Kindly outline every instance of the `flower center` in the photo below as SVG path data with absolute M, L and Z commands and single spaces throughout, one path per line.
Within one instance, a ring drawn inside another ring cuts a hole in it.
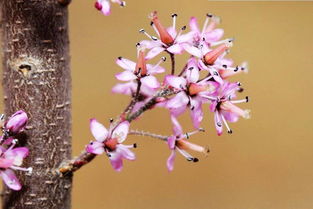
M 156 28 L 159 33 L 161 41 L 166 44 L 168 45 L 172 45 L 174 42 L 174 40 L 172 36 L 171 36 L 160 22 L 157 15 L 157 11 L 153 12 L 151 16 L 152 22 Z
M 114 151 L 116 149 L 116 145 L 118 144 L 117 138 L 111 138 L 109 139 L 104 142 L 105 148 L 106 148 L 110 151 Z

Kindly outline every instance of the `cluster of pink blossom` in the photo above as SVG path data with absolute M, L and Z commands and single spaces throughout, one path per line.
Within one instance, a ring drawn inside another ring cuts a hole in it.
M 14 113 L 5 123 L 4 116 L 5 115 L 1 115 L 1 126 L 3 133 L 0 139 L 0 175 L 6 185 L 10 188 L 14 190 L 21 190 L 21 185 L 19 181 L 13 171 L 14 170 L 25 171 L 29 173 L 32 173 L 32 168 L 25 168 L 21 167 L 23 160 L 27 156 L 29 152 L 28 148 L 24 147 L 19 147 L 15 148 L 17 141 L 14 137 L 21 132 L 24 128 L 28 120 L 27 114 L 21 110 Z
M 248 70 L 245 62 L 238 66 L 234 65 L 232 60 L 226 57 L 233 44 L 233 38 L 221 39 L 224 33 L 223 29 L 217 28 L 220 20 L 217 16 L 208 13 L 203 26 L 200 30 L 196 17 L 191 17 L 189 24 L 190 32 L 185 25 L 178 30 L 176 26 L 177 15 L 173 13 L 173 26 L 166 28 L 162 25 L 156 11 L 150 15 L 151 25 L 157 36 L 151 35 L 143 29 L 139 30 L 150 39 L 137 43 L 137 63 L 119 56 L 115 63 L 125 70 L 116 74 L 116 78 L 122 82 L 113 87 L 112 92 L 131 96 L 131 103 L 121 115 L 117 123 L 112 122 L 109 131 L 93 118 L 90 123 L 91 131 L 96 140 L 88 145 L 86 150 L 91 153 L 98 154 L 107 153 L 115 170 L 120 171 L 122 167 L 122 159 L 135 160 L 135 155 L 129 149 L 135 145 L 122 145 L 126 138 L 129 131 L 130 122 L 146 110 L 156 107 L 166 108 L 170 113 L 170 117 L 173 124 L 173 134 L 165 139 L 172 153 L 167 161 L 168 170 L 172 171 L 176 150 L 180 153 L 189 161 L 197 162 L 198 159 L 189 154 L 188 150 L 207 153 L 208 149 L 192 143 L 188 140 L 191 135 L 201 130 L 200 125 L 203 119 L 203 110 L 211 111 L 214 116 L 214 122 L 217 134 L 221 135 L 225 126 L 228 133 L 233 133 L 227 122 L 236 122 L 240 117 L 249 118 L 249 110 L 245 110 L 238 107 L 239 103 L 248 102 L 248 97 L 241 99 L 236 99 L 236 94 L 243 91 L 240 82 L 231 82 L 226 79 L 232 76 Z M 195 131 L 185 135 L 176 117 L 184 113 L 188 108 Z M 172 66 L 168 72 L 161 64 L 167 60 L 162 56 L 156 65 L 146 63 L 163 52 L 168 53 Z M 183 69 L 176 73 L 175 56 L 186 52 L 189 57 Z M 165 73 L 163 80 L 159 82 L 155 74 Z M 171 95 L 161 95 L 165 90 L 172 91 Z
M 100 11 L 105 15 L 107 16 L 111 14 L 111 9 L 110 0 L 97 0 L 95 3 L 95 8 Z M 126 6 L 126 2 L 125 1 L 117 0 L 111 0 L 111 2 L 116 3 L 117 3 L 122 7 Z

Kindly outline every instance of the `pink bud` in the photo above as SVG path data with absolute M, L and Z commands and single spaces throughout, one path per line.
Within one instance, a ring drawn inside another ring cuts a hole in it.
M 20 110 L 19 110 L 10 117 L 5 126 L 5 127 L 9 132 L 14 133 L 18 133 L 23 130 L 28 120 L 28 116 L 27 115 L 24 111 Z

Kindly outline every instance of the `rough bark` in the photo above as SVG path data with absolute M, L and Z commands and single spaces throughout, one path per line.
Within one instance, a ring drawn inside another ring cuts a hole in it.
M 7 116 L 22 108 L 29 116 L 29 122 L 26 128 L 24 136 L 20 137 L 19 144 L 30 148 L 30 154 L 22 166 L 33 167 L 33 175 L 27 175 L 23 172 L 16 172 L 23 186 L 22 190 L 17 192 L 4 188 L 2 202 L 3 208 L 19 208 L 70 209 L 72 177 L 68 176 L 62 178 L 54 171 L 59 167 L 61 162 L 71 157 L 71 101 L 70 88 L 71 82 L 69 64 L 68 15 L 66 1 L 54 0 L 2 0 L 1 5 L 3 56 L 3 80 L 5 112 Z

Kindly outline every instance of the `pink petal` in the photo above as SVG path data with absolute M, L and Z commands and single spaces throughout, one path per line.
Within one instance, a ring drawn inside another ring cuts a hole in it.
M 222 38 L 224 34 L 224 30 L 222 29 L 216 29 L 212 31 L 204 34 L 205 41 L 208 42 L 213 42 L 218 41 Z
M 167 48 L 167 51 L 173 54 L 181 54 L 183 52 L 183 48 L 179 45 L 181 44 L 175 44 Z
M 121 144 L 117 145 L 118 151 L 119 152 L 120 152 L 125 159 L 130 160 L 134 160 L 136 159 L 135 155 L 127 146 Z
M 165 50 L 165 48 L 161 47 L 155 47 L 151 49 L 147 54 L 145 58 L 147 59 L 151 59 L 153 58 Z
M 151 49 L 157 47 L 162 47 L 162 43 L 160 41 L 148 40 L 144 40 L 140 42 L 140 45 L 145 47 L 147 49 Z
M 176 95 L 176 96 L 172 98 L 167 102 L 166 107 L 170 109 L 175 108 L 186 107 L 187 103 L 188 105 L 189 99 L 185 93 L 186 92 L 181 92 Z
M 171 114 L 171 119 L 173 126 L 173 132 L 175 136 L 177 136 L 181 135 L 183 131 L 182 132 L 182 128 L 177 119 L 177 118 L 172 115 Z
M 13 165 L 13 161 L 15 160 L 12 159 L 0 158 L 0 168 L 8 168 Z
M 122 71 L 124 72 L 117 73 L 115 76 L 118 80 L 123 81 L 129 81 L 134 80 L 138 77 L 135 75 L 133 74 L 135 73 L 128 71 Z
M 197 20 L 195 17 L 191 17 L 189 23 L 190 29 L 195 32 L 200 33 L 200 32 Z
M 170 136 L 167 141 L 167 143 L 169 147 L 169 149 L 173 150 L 175 148 L 176 136 Z
M 186 78 L 189 82 L 194 83 L 196 83 L 199 79 L 200 73 L 199 75 L 199 70 L 197 66 L 197 63 L 194 58 L 192 58 L 188 60 L 188 64 L 187 69 L 185 75 L 186 73 L 187 78 Z
M 167 167 L 169 172 L 173 171 L 174 167 L 175 154 L 175 150 L 172 150 L 171 154 L 167 160 Z
M 103 0 L 101 3 L 102 7 L 101 12 L 105 15 L 107 16 L 110 15 L 111 11 L 110 10 L 110 4 L 108 0 Z
M 132 92 L 136 90 L 134 90 L 135 84 L 132 82 L 126 82 L 128 83 L 123 83 L 117 84 L 112 88 L 112 92 L 114 93 L 118 93 L 128 95 L 132 94 Z
M 172 38 L 175 38 L 177 34 L 176 29 L 172 27 L 168 27 L 170 28 L 167 28 L 167 32 L 169 33 Z
M 154 75 L 152 74 L 157 74 L 165 72 L 165 68 L 164 68 L 160 66 L 156 66 L 149 64 L 147 64 L 147 69 L 149 74 Z
M 4 154 L 5 158 L 13 160 L 13 164 L 16 166 L 21 166 L 24 158 L 29 154 L 29 152 L 28 148 L 24 147 L 20 147 L 18 148 L 12 149 L 5 152 Z
M 112 134 L 112 138 L 117 138 L 118 142 L 118 143 L 122 143 L 127 137 L 129 129 L 130 124 L 129 123 L 128 121 L 125 121 L 121 123 L 113 130 Z
M 122 68 L 126 70 L 128 70 L 132 72 L 135 70 L 136 63 L 132 61 L 125 58 L 120 57 L 116 60 L 116 64 L 117 64 Z
M 201 102 L 197 101 L 195 100 L 197 99 L 194 99 L 190 100 L 194 102 L 191 102 L 191 104 L 192 108 L 191 106 L 190 116 L 191 116 L 194 128 L 198 129 L 200 126 L 201 122 L 203 118 L 203 114 L 201 106 Z
M 7 169 L 3 171 L 0 171 L 0 174 L 4 182 L 10 189 L 15 190 L 20 190 L 22 186 L 21 185 L 19 182 L 19 181 L 13 171 L 9 169 Z
M 167 75 L 164 80 L 165 84 L 169 85 L 177 89 L 182 89 L 186 87 L 187 83 L 186 79 L 182 78 L 184 77 L 179 77 L 171 75 Z
M 5 125 L 5 128 L 11 132 L 13 133 L 17 133 L 23 130 L 24 126 L 25 127 L 28 120 L 28 116 L 27 115 L 24 111 L 20 110 L 16 112 L 9 118 L 9 119 Z
M 180 44 L 183 43 L 192 43 L 194 40 L 194 36 L 195 38 L 196 33 L 192 31 L 189 32 L 185 34 L 183 34 L 177 37 L 175 42 Z
M 215 127 L 217 131 L 217 134 L 220 136 L 222 134 L 223 128 L 221 119 L 220 115 L 218 111 L 215 111 L 214 113 L 214 117 Z
M 159 88 L 160 85 L 156 78 L 153 76 L 146 76 L 140 79 L 140 80 L 144 86 L 146 86 L 153 89 L 158 88 Z
M 106 128 L 100 123 L 95 119 L 93 118 L 94 119 L 90 119 L 90 129 L 92 134 L 97 141 L 102 142 L 107 138 L 108 134 L 108 132 Z
M 199 49 L 189 44 L 182 44 L 182 46 L 184 49 L 186 51 L 190 54 L 196 57 L 201 58 L 202 58 L 202 51 Z
M 102 154 L 105 150 L 104 151 L 104 146 L 102 142 L 94 141 L 90 143 L 86 146 L 86 151 L 90 153 L 92 153 L 98 155 Z
M 109 153 L 111 154 L 110 161 L 112 166 L 114 170 L 120 172 L 122 170 L 123 166 L 123 164 L 122 155 L 118 153 Z
M 239 115 L 235 113 L 225 111 L 221 111 L 221 112 L 226 120 L 230 121 L 231 122 L 237 122 L 239 119 Z
M 176 117 L 180 115 L 185 112 L 185 111 L 187 107 L 188 106 L 181 106 L 183 107 L 175 108 L 170 109 L 170 114 Z

